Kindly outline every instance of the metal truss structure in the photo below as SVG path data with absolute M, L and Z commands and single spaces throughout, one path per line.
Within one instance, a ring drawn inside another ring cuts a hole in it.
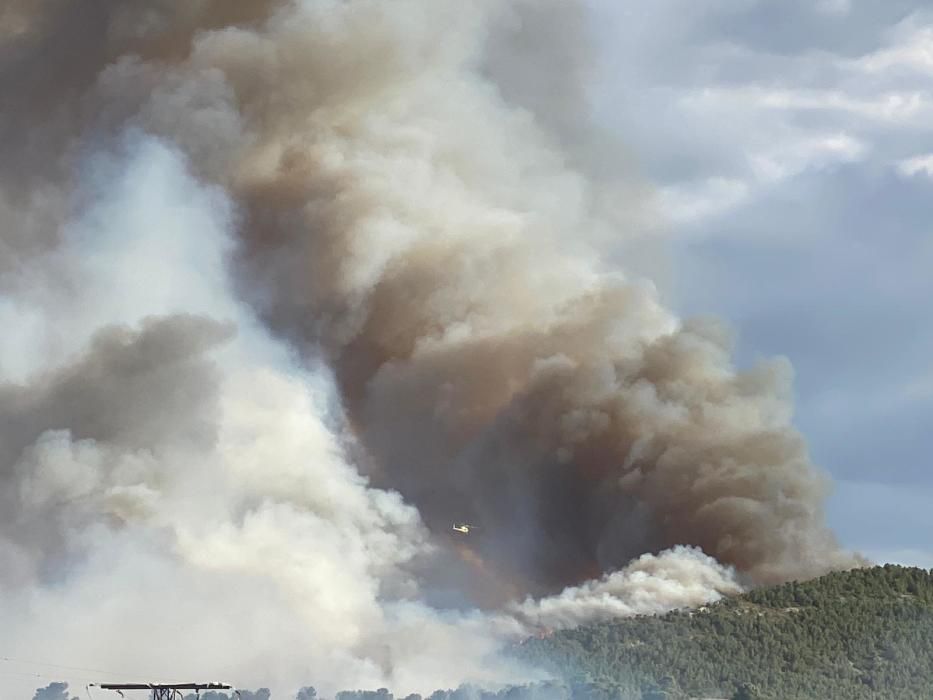
M 124 697 L 123 691 L 145 690 L 151 692 L 151 700 L 184 700 L 183 691 L 194 691 L 195 695 L 199 697 L 201 690 L 233 690 L 237 694 L 236 689 L 231 685 L 224 683 L 173 683 L 169 684 L 153 683 L 124 683 L 120 684 L 95 684 L 95 686 L 103 690 L 112 690 Z

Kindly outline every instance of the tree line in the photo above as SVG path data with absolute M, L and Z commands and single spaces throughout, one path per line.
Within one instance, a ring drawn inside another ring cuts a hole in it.
M 547 637 L 524 640 L 507 651 L 518 660 L 550 672 L 555 680 L 491 690 L 468 685 L 407 696 L 397 700 L 685 700 L 689 698 L 722 698 L 732 700 L 910 700 L 933 697 L 933 570 L 888 565 L 834 573 L 809 582 L 793 582 L 758 590 L 697 609 L 675 611 L 662 616 L 635 617 L 561 631 Z M 387 688 L 372 690 L 348 690 L 337 693 L 332 700 L 396 700 Z M 70 700 L 64 683 L 39 690 L 33 700 Z M 270 690 L 240 691 L 240 700 L 271 700 Z M 322 700 L 312 685 L 300 690 L 294 700 Z M 226 694 L 213 691 L 201 695 L 199 700 L 230 700 Z

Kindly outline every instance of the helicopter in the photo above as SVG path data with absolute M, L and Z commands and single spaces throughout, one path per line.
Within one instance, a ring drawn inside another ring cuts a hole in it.
M 452 526 L 452 530 L 464 534 L 470 534 L 473 529 L 478 529 L 478 526 L 473 525 L 465 523 L 454 523 Z

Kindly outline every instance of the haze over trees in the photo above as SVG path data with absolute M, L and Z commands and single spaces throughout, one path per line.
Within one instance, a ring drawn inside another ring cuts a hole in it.
M 640 616 L 576 628 L 526 640 L 508 650 L 511 655 L 554 673 L 552 681 L 489 691 L 470 686 L 437 690 L 427 695 L 411 695 L 397 700 L 684 700 L 694 698 L 797 700 L 913 700 L 930 697 L 933 686 L 933 571 L 888 565 L 834 573 L 809 582 L 796 582 L 760 589 L 693 610 L 680 610 L 661 616 Z M 337 693 L 334 700 L 396 700 L 387 688 L 372 690 L 348 690 Z M 67 684 L 55 683 L 36 692 L 33 700 L 68 700 Z M 268 690 L 240 691 L 241 700 L 274 700 Z M 325 700 L 309 685 L 298 692 L 295 700 Z M 202 693 L 200 700 L 228 700 L 226 693 Z

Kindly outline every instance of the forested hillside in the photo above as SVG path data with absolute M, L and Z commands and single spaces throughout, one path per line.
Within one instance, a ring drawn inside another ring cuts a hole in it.
M 916 700 L 933 698 L 933 571 L 891 565 L 836 573 L 812 581 L 762 589 L 695 610 L 678 611 L 662 616 L 637 617 L 559 632 L 546 637 L 527 640 L 509 650 L 520 659 L 550 671 L 556 678 L 549 682 L 490 691 L 468 686 L 425 693 L 426 700 L 683 700 L 693 698 L 796 700 Z M 339 692 L 334 700 L 395 700 L 385 688 Z M 270 700 L 269 690 L 241 691 L 240 700 Z M 36 698 L 68 698 L 65 684 L 54 684 L 42 692 L 56 692 Z M 311 686 L 298 693 L 297 700 L 322 700 Z M 199 700 L 228 700 L 226 694 L 204 693 Z M 418 694 L 403 700 L 424 700 Z
M 792 583 L 759 590 L 694 611 L 680 611 L 659 617 L 639 617 L 559 632 L 545 638 L 529 640 L 513 649 L 517 656 L 558 673 L 574 687 L 574 694 L 600 698 L 752 697 L 856 700 L 860 698 L 933 698 L 933 571 L 891 565 L 836 573 L 805 583 Z

